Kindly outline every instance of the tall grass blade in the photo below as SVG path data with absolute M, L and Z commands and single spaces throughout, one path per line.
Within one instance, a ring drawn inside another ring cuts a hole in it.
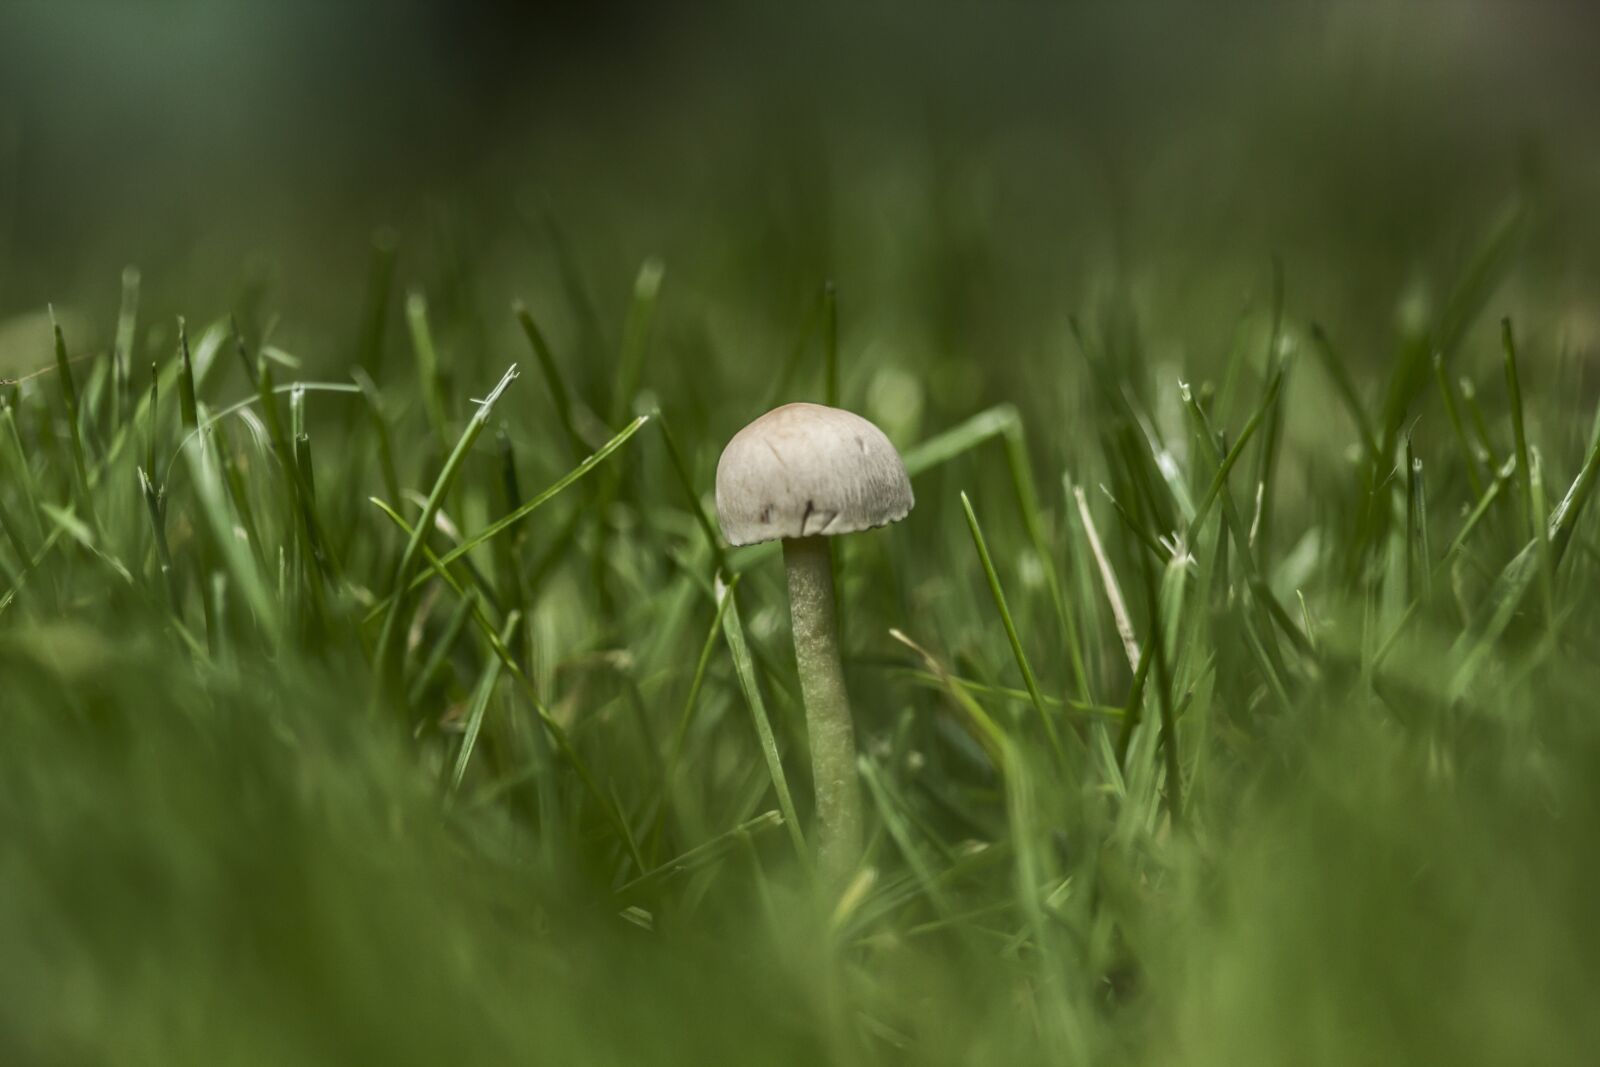
M 719 582 L 717 588 L 718 607 L 722 615 L 722 631 L 731 655 L 739 685 L 750 711 L 770 780 L 797 855 L 802 865 L 810 870 L 812 859 L 799 825 L 785 772 L 745 637 L 732 587 Z

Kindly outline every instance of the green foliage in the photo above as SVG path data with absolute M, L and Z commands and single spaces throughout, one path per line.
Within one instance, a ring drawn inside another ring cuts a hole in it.
M 1219 237 L 1169 248 L 1159 226 L 1116 251 L 1058 244 L 1083 219 L 1034 188 L 1025 219 L 1003 193 L 1032 180 L 1005 142 L 803 175 L 730 137 L 731 172 L 797 181 L 800 194 L 713 181 L 714 211 L 608 173 L 474 211 L 472 195 L 443 196 L 433 217 L 376 233 L 342 261 L 306 233 L 298 264 L 338 313 L 265 285 L 129 270 L 74 298 L 102 315 L 53 317 L 23 354 L 1 353 L 0 608 L 0 1063 L 235 1063 L 1584 1064 L 1600 1044 L 1600 925 L 1592 905 L 1600 815 L 1599 413 L 1583 366 L 1595 353 L 1550 290 L 1536 187 L 1496 204 L 1466 177 L 1453 207 L 1481 233 L 1431 233 L 1402 251 L 1323 220 L 1327 255 Z M 903 523 L 833 543 L 869 833 L 864 861 L 839 895 L 815 886 L 810 768 L 777 545 L 728 548 L 716 530 L 710 489 L 721 445 L 768 404 L 836 400 L 882 424 L 904 453 L 918 505 Z M 1434 220 L 1421 193 L 1392 210 Z

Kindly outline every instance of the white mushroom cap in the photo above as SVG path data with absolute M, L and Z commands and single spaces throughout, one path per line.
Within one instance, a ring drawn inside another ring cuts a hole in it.
M 902 520 L 915 503 L 904 461 L 883 432 L 866 419 L 847 411 L 809 403 L 791 403 L 764 414 L 735 435 L 720 456 L 716 478 L 716 504 L 720 525 L 729 543 L 738 546 L 779 539 L 852 533 Z

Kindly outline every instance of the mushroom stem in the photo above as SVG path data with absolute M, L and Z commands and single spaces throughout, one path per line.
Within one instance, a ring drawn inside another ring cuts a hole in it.
M 806 710 L 818 822 L 818 863 L 825 885 L 841 887 L 852 872 L 859 857 L 862 840 L 861 796 L 857 774 L 853 725 L 839 649 L 829 544 L 822 535 L 783 540 L 794 642 L 800 682 Z

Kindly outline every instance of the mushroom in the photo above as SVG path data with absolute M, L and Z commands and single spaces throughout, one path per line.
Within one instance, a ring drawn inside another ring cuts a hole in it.
M 797 665 L 806 712 L 818 817 L 818 856 L 820 872 L 828 884 L 839 886 L 855 867 L 862 844 L 862 816 L 852 721 L 839 651 L 830 550 L 824 538 L 880 527 L 904 518 L 915 503 L 904 461 L 883 432 L 866 419 L 847 411 L 809 403 L 792 403 L 763 414 L 733 437 L 720 457 L 716 478 L 716 507 L 723 534 L 734 547 L 782 539 Z

